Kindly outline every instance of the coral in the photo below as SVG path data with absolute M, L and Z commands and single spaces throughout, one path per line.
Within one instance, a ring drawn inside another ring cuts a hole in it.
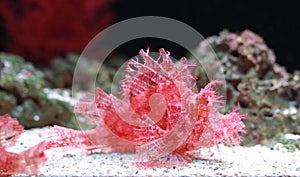
M 73 54 L 67 54 L 67 56 L 65 58 L 61 57 L 57 57 L 51 60 L 51 67 L 49 70 L 45 70 L 44 72 L 45 74 L 45 78 L 49 86 L 49 87 L 58 88 L 64 88 L 69 87 L 72 85 L 73 75 L 77 61 L 78 61 L 79 55 Z
M 236 33 L 225 31 L 221 32 L 219 36 L 213 36 L 206 39 L 205 42 L 200 43 L 196 51 L 198 56 L 204 58 L 208 59 L 202 62 L 209 62 L 211 67 L 208 72 L 212 72 L 214 68 L 214 63 L 220 61 L 224 70 L 227 87 L 227 97 L 228 107 L 227 111 L 230 111 L 230 105 L 240 102 L 241 106 L 241 110 L 248 113 L 248 117 L 245 121 L 247 133 L 243 135 L 244 137 L 243 145 L 249 145 L 262 144 L 271 146 L 282 139 L 275 138 L 284 133 L 300 134 L 300 113 L 299 108 L 300 102 L 299 97 L 300 91 L 299 72 L 289 73 L 275 62 L 276 57 L 271 49 L 269 49 L 262 38 L 248 29 L 240 33 Z M 201 84 L 205 83 L 207 78 L 200 76 L 204 71 L 199 67 L 196 72 L 200 77 L 200 82 L 198 82 L 198 87 L 204 87 Z M 217 55 L 211 55 L 211 46 Z
M 39 91 L 44 88 L 45 84 L 42 72 L 38 70 L 30 63 L 24 61 L 24 59 L 16 55 L 5 53 L 0 53 L 0 69 L 1 67 L 0 84 L 2 89 L 17 96 L 18 101 L 22 99 L 30 98 L 35 99 L 38 97 L 38 93 L 42 93 Z
M 101 0 L 75 0 L 71 3 L 67 0 L 41 1 L 37 0 L 30 0 L 14 1 L 0 0 L 0 13 L 3 19 L 0 19 L 3 23 L 4 29 L 9 37 L 5 44 L 6 52 L 12 52 L 21 55 L 27 59 L 36 63 L 43 64 L 50 64 L 50 60 L 55 56 L 61 56 L 68 52 L 81 52 L 86 44 L 100 31 L 111 23 L 114 18 L 114 13 L 111 11 L 110 6 L 115 1 Z
M 114 152 L 118 151 L 127 152 L 138 151 L 138 166 L 162 166 L 185 165 L 193 159 L 187 153 L 204 147 L 211 147 L 221 142 L 225 142 L 229 144 L 238 144 L 240 140 L 239 132 L 243 132 L 244 125 L 241 120 L 246 118 L 246 114 L 239 114 L 236 109 L 232 112 L 226 115 L 222 115 L 219 111 L 223 102 L 218 94 L 213 89 L 215 85 L 222 84 L 220 81 L 212 81 L 199 91 L 199 93 L 195 93 L 196 77 L 188 70 L 195 64 L 188 64 L 186 58 L 182 58 L 180 64 L 174 64 L 169 55 L 171 55 L 160 48 L 160 58 L 154 59 L 148 55 L 149 51 L 146 52 L 142 50 L 139 53 L 143 60 L 141 62 L 138 57 L 131 59 L 127 65 L 125 78 L 121 82 L 121 88 L 119 98 L 111 94 L 108 94 L 96 87 L 95 94 L 89 93 L 76 105 L 74 111 L 83 114 L 90 123 L 98 126 L 94 129 L 80 132 L 64 128 L 54 128 L 49 138 L 49 148 L 60 146 L 76 146 L 79 144 L 89 146 L 88 140 L 94 147 L 105 148 Z
M 299 128 L 300 116 L 297 98 L 295 95 L 299 90 L 294 83 L 293 75 L 288 75 L 288 77 L 259 80 L 254 71 L 250 71 L 238 86 L 239 95 L 238 96 L 238 101 L 240 101 L 244 108 L 249 114 L 248 120 L 245 123 L 250 126 L 247 128 L 250 133 L 248 138 L 243 142 L 253 144 L 262 143 L 266 145 L 272 145 L 274 144 L 272 139 L 283 133 L 288 133 L 299 134 L 300 126 Z
M 31 175 L 38 175 L 38 168 L 42 166 L 47 160 L 44 153 L 45 147 L 45 142 L 42 142 L 18 154 L 19 153 L 10 152 L 5 149 L 14 146 L 18 139 L 20 135 L 24 132 L 24 128 L 20 125 L 16 119 L 12 118 L 8 115 L 0 116 L 0 151 L 1 155 L 0 160 L 0 175 L 24 174 Z
M 79 128 L 71 107 L 70 103 L 54 99 L 49 98 L 47 94 L 44 90 L 46 84 L 43 73 L 37 69 L 29 62 L 25 62 L 23 58 L 12 54 L 4 53 L 0 53 L 0 113 L 3 114 L 10 113 L 14 118 L 15 116 L 25 128 L 42 127 L 48 125 L 60 125 L 75 128 Z
M 63 57 L 58 57 L 54 58 L 51 62 L 51 68 L 44 70 L 45 78 L 48 87 L 55 88 L 69 88 L 72 86 L 73 78 L 73 74 L 75 70 L 77 62 L 80 56 L 74 53 L 70 53 Z M 87 68 L 80 74 L 80 81 L 86 81 L 87 78 L 91 78 L 97 73 L 98 73 L 96 83 L 96 85 L 104 90 L 104 91 L 109 92 L 111 91 L 112 80 L 114 75 L 116 71 L 116 63 L 123 63 L 122 58 L 118 58 L 114 57 L 115 58 L 109 58 L 108 62 L 104 62 L 106 63 L 101 66 L 101 72 L 98 72 L 98 68 L 98 64 L 96 60 L 87 60 L 81 59 L 81 67 Z M 78 89 L 86 89 L 87 86 L 85 82 L 76 84 L 81 88 Z

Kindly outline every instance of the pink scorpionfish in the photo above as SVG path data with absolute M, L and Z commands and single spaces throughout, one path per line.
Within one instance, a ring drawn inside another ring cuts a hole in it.
M 224 115 L 218 112 L 224 103 L 213 88 L 217 84 L 223 84 L 219 81 L 212 81 L 202 88 L 199 93 L 195 93 L 195 87 L 197 78 L 189 71 L 189 67 L 195 65 L 186 63 L 186 58 L 182 58 L 179 64 L 173 63 L 168 52 L 163 49 L 159 49 L 160 55 L 158 59 L 154 59 L 149 55 L 149 51 L 140 50 L 139 54 L 143 59 L 140 63 L 139 58 L 134 58 L 129 61 L 127 65 L 125 78 L 121 82 L 120 98 L 106 93 L 97 87 L 94 94 L 88 93 L 75 107 L 74 111 L 82 114 L 92 123 L 97 124 L 97 128 L 91 130 L 81 131 L 72 130 L 58 127 L 54 127 L 50 135 L 52 140 L 48 142 L 48 147 L 67 146 L 82 146 L 102 148 L 106 148 L 113 152 L 137 152 L 139 159 L 137 165 L 141 167 L 158 166 L 165 166 L 184 165 L 193 160 L 188 152 L 202 148 L 214 146 L 223 141 L 230 145 L 239 143 L 240 139 L 239 132 L 245 132 L 243 123 L 241 120 L 246 118 L 246 114 L 239 114 L 235 108 L 231 113 Z
M 37 175 L 39 172 L 39 168 L 45 164 L 47 160 L 46 156 L 44 152 L 46 142 L 43 141 L 34 146 L 31 147 L 19 153 L 12 152 L 7 149 L 17 144 L 18 139 L 24 131 L 24 126 L 20 125 L 16 118 L 12 118 L 7 114 L 0 116 L 0 176 L 9 176 L 14 174 L 18 174 Z

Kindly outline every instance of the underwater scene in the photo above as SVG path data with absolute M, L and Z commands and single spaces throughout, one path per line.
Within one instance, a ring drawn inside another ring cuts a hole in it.
M 240 2 L 232 6 L 223 6 L 221 2 L 203 2 L 204 12 L 195 11 L 196 1 L 186 6 L 180 1 L 171 4 L 164 2 L 142 7 L 135 12 L 138 2 L 98 0 L 43 0 L 21 0 L 17 1 L 1 0 L 0 6 L 0 176 L 300 176 L 300 63 L 293 57 L 298 50 L 289 46 L 282 47 L 290 39 L 288 34 L 275 38 L 271 37 L 281 30 L 288 30 L 288 25 L 283 29 L 277 27 L 276 17 L 265 14 L 263 5 L 257 11 L 258 15 L 266 15 L 265 19 L 276 19 L 267 24 L 261 19 L 248 24 L 239 18 L 235 18 L 237 25 L 233 25 L 226 17 L 231 18 L 230 13 L 217 21 L 210 10 L 214 8 L 219 9 L 218 15 L 232 7 L 241 8 L 246 5 Z M 168 7 L 181 12 L 164 11 Z M 299 37 L 299 31 L 293 38 Z M 252 19 L 256 18 L 257 14 L 253 14 Z M 205 27 L 203 23 L 211 24 Z M 239 15 L 238 9 L 234 14 Z

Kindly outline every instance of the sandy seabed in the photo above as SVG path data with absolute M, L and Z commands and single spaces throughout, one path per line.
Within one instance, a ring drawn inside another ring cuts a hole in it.
M 251 147 L 245 147 L 239 146 L 231 148 L 220 144 L 219 150 L 215 147 L 207 149 L 202 149 L 194 153 L 195 159 L 188 166 L 168 168 L 138 168 L 134 165 L 135 161 L 135 154 L 117 153 L 94 153 L 88 154 L 78 149 L 69 149 L 65 151 L 61 151 L 57 149 L 52 149 L 45 152 L 48 158 L 46 163 L 40 170 L 40 176 L 267 176 L 300 176 L 300 151 L 290 152 L 279 146 L 273 149 L 264 146 L 258 145 Z M 21 136 L 16 146 L 9 150 L 16 152 L 21 151 L 44 140 L 47 136 L 48 127 L 38 129 L 26 130 Z M 15 174 L 14 176 L 24 176 Z

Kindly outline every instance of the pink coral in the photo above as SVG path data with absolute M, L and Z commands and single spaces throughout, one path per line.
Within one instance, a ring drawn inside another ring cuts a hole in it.
M 82 114 L 91 122 L 97 124 L 97 128 L 79 133 L 77 131 L 60 128 L 59 131 L 53 131 L 52 137 L 60 137 L 54 141 L 49 142 L 52 147 L 58 145 L 63 141 L 79 144 L 90 146 L 90 143 L 94 143 L 94 147 L 98 145 L 102 148 L 108 148 L 112 151 L 134 151 L 138 152 L 139 161 L 138 166 L 165 166 L 182 165 L 186 164 L 193 159 L 187 153 L 204 147 L 211 147 L 223 141 L 229 144 L 238 144 L 240 140 L 239 132 L 243 132 L 244 125 L 241 120 L 247 117 L 245 114 L 239 114 L 236 109 L 231 114 L 222 115 L 219 111 L 223 102 L 213 89 L 216 84 L 223 84 L 219 81 L 213 81 L 206 85 L 199 93 L 195 93 L 196 77 L 189 72 L 189 67 L 195 65 L 187 63 L 186 58 L 182 58 L 179 64 L 173 63 L 169 55 L 164 49 L 160 49 L 160 58 L 154 59 L 149 55 L 149 51 L 139 51 L 143 61 L 139 61 L 139 58 L 131 59 L 128 63 L 125 77 L 121 82 L 120 98 L 96 88 L 95 94 L 88 93 L 86 97 L 80 100 L 74 111 Z M 68 135 L 76 135 L 76 139 L 68 140 Z
M 8 115 L 4 115 L 0 117 L 0 154 L 1 152 L 0 161 L 0 175 L 23 174 L 27 174 L 34 175 L 38 174 L 38 168 L 46 162 L 46 158 L 44 152 L 45 142 L 42 142 L 18 154 L 5 150 L 10 147 L 14 146 L 18 138 L 24 131 L 23 125 L 20 125 L 16 119 L 12 118 Z

